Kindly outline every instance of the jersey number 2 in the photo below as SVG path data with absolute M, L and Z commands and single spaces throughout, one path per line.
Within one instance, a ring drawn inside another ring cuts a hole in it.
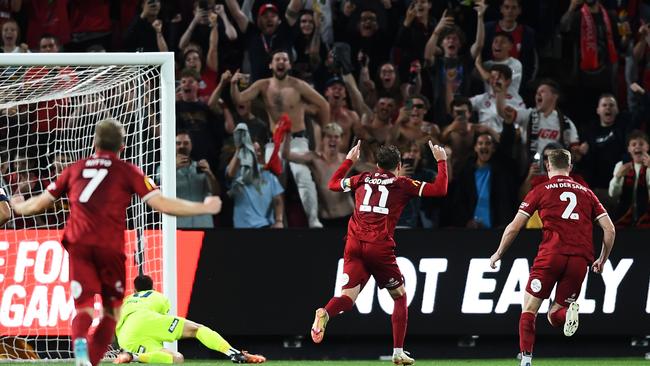
M 385 186 L 381 185 L 377 186 L 377 188 L 381 194 L 379 201 L 377 206 L 370 206 L 369 204 L 371 196 L 373 192 L 372 188 L 369 184 L 365 184 L 364 188 L 366 192 L 365 193 L 363 201 L 359 208 L 359 211 L 364 212 L 372 212 L 382 214 L 389 214 L 389 209 L 385 207 L 387 202 L 389 191 Z
M 88 201 L 98 186 L 108 174 L 108 169 L 83 169 L 82 174 L 83 178 L 89 178 L 91 179 L 87 184 L 79 197 L 79 202 L 84 203 L 88 202 Z
M 580 214 L 573 212 L 577 204 L 577 196 L 572 192 L 563 192 L 560 196 L 560 201 L 570 201 L 561 216 L 561 218 L 566 219 L 578 220 Z

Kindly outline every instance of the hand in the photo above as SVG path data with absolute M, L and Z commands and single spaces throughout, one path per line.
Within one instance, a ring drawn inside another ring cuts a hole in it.
M 481 18 L 484 16 L 487 6 L 485 3 L 485 0 L 476 0 L 475 4 L 474 9 L 477 13 L 477 15 L 480 19 Z
M 343 8 L 343 13 L 346 17 L 350 17 L 352 15 L 356 8 L 356 5 L 351 1 L 350 0 L 346 0 L 344 3 Z
M 650 167 L 650 155 L 648 153 L 644 152 L 642 158 L 642 164 L 646 166 L 646 167 Z
M 191 161 L 187 155 L 181 154 L 177 154 L 176 157 L 176 167 L 177 169 L 189 166 L 191 162 Z
M 605 262 L 602 258 L 598 258 L 592 265 L 592 271 L 595 273 L 601 274 L 603 270 L 604 262 Z
M 528 177 L 531 177 L 542 174 L 541 173 L 541 171 L 539 163 L 532 163 L 530 166 L 528 174 Z
M 447 158 L 447 154 L 444 148 L 438 145 L 434 145 L 432 141 L 430 139 L 428 143 L 428 144 L 436 161 L 440 162 L 441 161 L 445 161 Z
M 152 24 L 152 26 L 158 35 L 159 34 L 162 32 L 162 25 L 163 25 L 161 20 L 160 19 L 156 19 Z
M 316 29 L 320 29 L 323 21 L 324 21 L 324 17 L 322 13 L 320 12 L 314 12 L 313 20 L 314 22 L 314 28 Z
M 210 171 L 210 166 L 207 160 L 206 159 L 202 159 L 198 161 L 197 166 L 202 172 L 212 174 L 211 169 Z
M 408 8 L 405 17 L 404 22 L 404 26 L 409 27 L 412 23 L 415 18 L 416 18 L 417 12 L 415 6 L 415 2 L 412 2 Z
M 225 15 L 224 5 L 222 4 L 217 4 L 216 6 L 215 4 L 214 11 L 215 13 L 220 16 L 225 16 L 226 14 Z
M 436 26 L 433 33 L 437 36 L 439 36 L 442 31 L 446 28 L 453 26 L 455 21 L 453 17 L 449 16 L 447 16 L 447 10 L 445 10 L 442 15 L 441 19 Z
M 346 159 L 352 160 L 354 164 L 355 163 L 359 160 L 361 149 L 360 144 L 361 146 L 361 140 L 359 140 L 355 146 L 350 150 L 346 156 Z
M 362 67 L 366 67 L 367 68 L 369 64 L 369 58 L 364 52 L 360 50 L 358 53 L 357 58 L 358 62 L 360 63 Z
M 29 51 L 29 47 L 26 43 L 22 43 L 18 46 L 20 47 L 20 52 L 25 53 L 27 53 Z
M 409 120 L 410 112 L 410 110 L 405 107 L 401 107 L 399 110 L 399 112 L 398 116 L 396 120 L 397 123 L 403 123 Z
M 497 262 L 501 260 L 501 256 L 497 253 L 495 252 L 490 258 L 490 266 L 492 269 L 496 269 L 497 267 Z
M 585 0 L 571 0 L 570 6 L 569 9 L 573 11 L 574 10 L 578 7 L 582 5 L 584 1 Z
M 210 12 L 208 16 L 209 26 L 212 28 L 216 27 L 218 23 L 219 15 L 215 12 Z
M 516 118 L 516 111 L 513 107 L 509 106 L 506 106 L 504 110 L 505 118 L 504 117 L 505 122 L 509 124 L 513 123 Z
M 274 224 L 271 225 L 271 228 L 278 229 L 284 228 L 284 226 L 283 221 L 278 221 L 276 220 Z
M 12 207 L 13 207 L 18 204 L 25 202 L 25 199 L 23 195 L 19 194 L 15 194 L 10 197 L 10 203 Z
M 578 150 L 579 153 L 584 156 L 585 155 L 587 154 L 589 150 L 589 146 L 588 142 L 583 142 L 583 143 L 579 145 Z
M 240 81 L 238 80 L 245 80 L 249 78 L 251 76 L 248 74 L 244 74 L 239 72 L 239 68 L 231 78 L 230 81 L 232 83 L 236 83 Z
M 381 0 L 381 2 L 384 8 L 387 10 L 392 8 L 392 4 L 391 0 Z
M 209 214 L 217 214 L 221 211 L 222 203 L 222 202 L 219 196 L 209 196 L 204 199 L 203 203 Z
M 208 14 L 207 10 L 204 10 L 197 8 L 196 13 L 195 11 L 194 17 L 192 21 L 193 22 L 196 24 L 200 24 L 204 22 L 204 20 L 208 18 Z
M 221 76 L 220 83 L 226 83 L 230 82 L 233 75 L 232 74 L 229 70 L 227 70 L 223 72 Z
M 620 177 L 618 178 L 624 177 L 627 173 L 629 171 L 634 168 L 633 162 L 630 161 L 630 162 L 623 164 L 616 173 L 616 177 Z
M 495 82 L 493 88 L 495 93 L 503 93 L 505 92 L 505 88 L 503 82 L 500 80 L 499 80 Z
M 630 85 L 630 90 L 634 93 L 643 94 L 641 95 L 645 94 L 645 91 L 643 87 L 642 86 L 635 82 Z

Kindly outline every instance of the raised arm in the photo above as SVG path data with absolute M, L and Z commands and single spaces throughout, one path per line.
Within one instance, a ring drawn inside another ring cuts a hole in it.
M 328 183 L 328 187 L 331 191 L 340 192 L 346 191 L 346 187 L 348 191 L 350 186 L 344 187 L 345 181 L 345 177 L 354 164 L 358 160 L 360 156 L 361 146 L 361 140 L 359 140 L 355 146 L 347 153 L 346 159 L 341 165 L 334 173 L 330 179 Z
M 520 212 L 518 212 L 515 217 L 512 221 L 506 228 L 503 234 L 498 248 L 494 254 L 490 258 L 490 267 L 494 269 L 496 266 L 496 262 L 500 260 L 509 248 L 521 229 L 525 226 L 527 222 L 529 217 L 525 215 Z
M 477 28 L 476 39 L 470 50 L 473 59 L 475 59 L 480 52 L 484 44 L 485 33 L 484 16 L 487 5 L 485 4 L 485 0 L 477 0 L 474 9 L 477 13 Z
M 219 83 L 211 95 L 208 102 L 208 106 L 214 111 L 219 112 L 221 111 L 221 107 L 219 105 L 219 101 L 224 88 L 229 84 L 232 76 L 231 71 L 227 70 L 222 73 Z
M 163 35 L 162 30 L 163 24 L 161 20 L 157 19 L 151 24 L 154 29 L 156 33 L 156 39 L 157 45 L 159 52 L 167 52 L 168 50 L 168 46 Z
M 432 141 L 429 141 L 428 144 L 438 165 L 438 173 L 433 183 L 428 183 L 424 182 L 422 183 L 420 196 L 425 197 L 439 197 L 447 194 L 448 183 L 448 179 L 446 159 L 447 157 L 444 148 L 437 145 L 433 145 Z
M 259 80 L 254 83 L 244 91 L 240 93 L 238 84 L 239 80 L 248 76 L 243 74 L 238 71 L 231 77 L 230 86 L 230 91 L 234 102 L 238 104 L 253 100 L 259 95 L 263 87 L 266 83 L 265 79 Z
M 201 18 L 203 17 L 207 17 L 206 10 L 201 9 L 197 7 L 193 18 L 186 30 L 181 37 L 179 44 L 179 49 L 183 50 L 190 42 L 191 38 L 196 26 L 198 25 Z
M 230 13 L 233 17 L 235 22 L 242 33 L 246 32 L 250 22 L 238 4 L 237 0 L 225 0 Z
M 602 229 L 604 233 L 602 246 L 600 255 L 598 259 L 593 262 L 592 269 L 595 273 L 602 273 L 604 263 L 606 262 L 610 254 L 614 244 L 615 236 L 615 228 L 608 214 L 605 215 L 598 218 L 597 222 Z
M 560 21 L 560 27 L 561 31 L 566 33 L 572 31 L 574 14 L 576 10 L 583 2 L 582 0 L 571 0 L 570 4 L 567 10 L 563 15 Z
M 211 28 L 209 36 L 209 47 L 208 52 L 206 58 L 206 64 L 211 70 L 216 72 L 218 69 L 218 45 L 219 41 L 218 22 L 219 17 L 217 13 L 211 12 L 209 16 L 210 26 Z
M 454 17 L 447 17 L 447 10 L 445 10 L 440 21 L 436 26 L 432 34 L 427 42 L 425 46 L 424 54 L 424 58 L 427 66 L 433 65 L 435 58 L 436 49 L 438 44 L 439 38 L 442 32 L 445 28 L 453 26 L 454 22 Z
M 302 0 L 290 0 L 285 13 L 285 17 L 289 26 L 294 26 L 298 19 L 299 13 L 303 7 Z M 317 13 L 314 13 L 314 17 L 316 17 Z M 313 31 L 316 32 L 316 30 Z
M 221 199 L 217 196 L 209 196 L 205 198 L 203 202 L 193 202 L 181 199 L 165 197 L 159 194 L 150 198 L 146 203 L 155 210 L 162 213 L 177 216 L 193 216 L 207 214 L 211 214 L 211 215 L 219 213 L 221 209 Z
M 227 38 L 232 41 L 236 40 L 238 37 L 236 30 L 230 21 L 226 13 L 222 4 L 217 4 L 219 5 L 215 5 L 215 12 L 221 19 L 223 21 L 225 33 Z
M 364 101 L 361 93 L 358 88 L 355 80 L 352 74 L 341 75 L 345 83 L 350 96 L 352 106 L 355 111 L 361 115 L 366 115 L 368 119 L 372 119 L 373 113 L 372 111 Z
M 308 102 L 315 105 L 319 108 L 318 114 L 319 118 L 319 122 L 321 126 L 324 126 L 330 122 L 330 109 L 327 100 L 309 85 L 305 82 L 296 78 L 298 90 L 303 98 Z

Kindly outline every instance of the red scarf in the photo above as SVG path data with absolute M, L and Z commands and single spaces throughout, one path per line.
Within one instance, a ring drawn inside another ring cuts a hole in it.
M 598 57 L 597 36 L 596 25 L 588 5 L 584 4 L 581 9 L 581 28 L 580 43 L 581 59 L 580 68 L 584 71 L 591 71 L 599 69 Z M 606 27 L 606 33 L 609 57 L 610 64 L 615 64 L 618 59 L 617 53 L 614 44 L 611 22 L 608 13 L 602 5 L 598 4 L 600 13 L 602 13 L 604 22 Z

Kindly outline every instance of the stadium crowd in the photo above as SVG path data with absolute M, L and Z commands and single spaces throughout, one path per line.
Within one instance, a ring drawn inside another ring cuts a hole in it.
M 1 52 L 175 52 L 177 64 L 176 123 L 177 197 L 197 201 L 216 193 L 224 199 L 224 210 L 217 216 L 188 218 L 178 222 L 179 228 L 344 227 L 354 208 L 351 196 L 331 193 L 326 185 L 352 145 L 362 139 L 362 153 L 356 171 L 373 170 L 377 147 L 394 143 L 402 153 L 404 175 L 428 182 L 436 176 L 436 163 L 426 145 L 429 140 L 445 146 L 449 159 L 449 194 L 443 198 L 415 199 L 406 207 L 398 225 L 407 228 L 459 227 L 474 228 L 504 227 L 512 219 L 522 198 L 533 187 L 547 180 L 543 162 L 551 149 L 566 148 L 572 152 L 574 179 L 589 186 L 608 209 L 617 226 L 650 227 L 650 164 L 648 132 L 650 125 L 650 0 L 445 0 L 243 0 L 197 0 L 0 0 Z M 2 146 L 0 173 L 9 192 L 34 195 L 44 189 L 29 152 L 11 153 L 13 146 Z M 16 115 L 7 109 L 0 117 L 0 134 L 10 134 Z M 45 114 L 29 127 L 39 131 L 58 127 Z M 71 161 L 65 154 L 57 154 L 48 169 L 58 170 Z M 542 227 L 539 218 L 532 217 L 528 227 Z

